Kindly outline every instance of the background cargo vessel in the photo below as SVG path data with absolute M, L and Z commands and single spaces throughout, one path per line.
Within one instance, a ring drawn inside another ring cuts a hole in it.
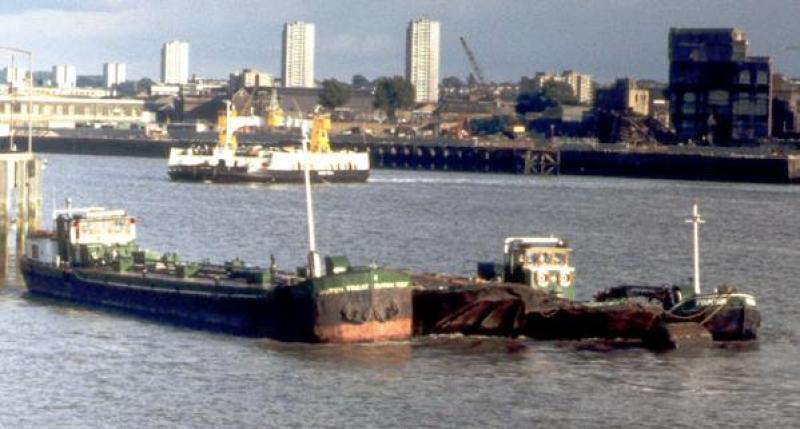
M 311 182 L 364 182 L 369 178 L 370 164 L 368 153 L 345 150 L 331 151 L 328 133 L 331 127 L 330 118 L 325 115 L 314 115 L 311 125 L 310 149 L 306 152 L 293 146 L 280 148 L 259 146 L 239 147 L 235 132 L 244 127 L 262 126 L 266 121 L 260 116 L 239 116 L 228 103 L 224 114 L 220 115 L 218 122 L 219 136 L 217 146 L 196 146 L 188 148 L 172 148 L 169 155 L 168 174 L 172 180 L 226 182 L 303 183 L 304 178 L 304 166 L 307 158 Z M 309 127 L 308 121 L 300 120 L 300 127 Z M 302 134 L 306 135 L 308 131 L 304 129 Z

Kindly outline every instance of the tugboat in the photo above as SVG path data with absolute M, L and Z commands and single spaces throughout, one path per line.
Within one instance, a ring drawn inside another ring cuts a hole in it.
M 262 126 L 268 121 L 260 116 L 240 116 L 227 101 L 225 112 L 218 117 L 219 138 L 215 147 L 195 146 L 188 148 L 172 148 L 169 155 L 168 174 L 171 180 L 182 181 L 289 183 L 302 183 L 304 179 L 304 167 L 307 155 L 310 160 L 310 176 L 312 182 L 366 182 L 370 172 L 369 154 L 365 152 L 345 151 L 332 151 L 328 134 L 332 123 L 327 115 L 314 114 L 310 145 L 310 154 L 291 146 L 283 148 L 257 146 L 239 147 L 235 132 L 243 127 Z
M 694 204 L 691 218 L 685 222 L 693 224 L 693 254 L 694 272 L 692 285 L 667 285 L 659 286 L 621 285 L 598 292 L 594 299 L 599 302 L 640 298 L 660 303 L 665 312 L 665 320 L 669 323 L 691 322 L 699 324 L 710 332 L 713 340 L 722 341 L 756 340 L 761 319 L 755 296 L 740 292 L 729 286 L 721 286 L 710 293 L 703 293 L 700 284 L 699 225 L 705 222 L 699 213 L 697 204 Z
M 268 337 L 286 341 L 319 342 L 365 342 L 409 339 L 412 333 L 412 311 L 410 275 L 375 267 L 353 267 L 345 257 L 326 257 L 324 269 L 316 249 L 308 163 L 304 163 L 309 237 L 308 265 L 293 273 L 276 270 L 274 261 L 268 269 L 248 266 L 238 259 L 221 265 L 182 263 L 175 254 L 161 254 L 141 249 L 136 245 L 136 221 L 124 211 L 99 208 L 55 210 L 55 228 L 51 231 L 35 231 L 29 234 L 21 264 L 22 273 L 30 293 L 71 301 L 114 308 L 202 327 L 216 328 L 242 335 Z M 306 148 L 308 126 L 303 126 L 303 147 Z
M 565 241 L 555 237 L 509 237 L 504 240 L 504 264 L 498 264 L 491 262 L 478 262 L 477 277 L 482 280 L 524 284 L 536 289 L 545 291 L 560 298 L 575 300 L 575 268 L 570 265 L 570 257 L 572 250 Z

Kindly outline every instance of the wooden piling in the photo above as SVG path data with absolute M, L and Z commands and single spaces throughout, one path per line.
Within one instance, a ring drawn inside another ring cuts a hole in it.
M 28 231 L 39 228 L 41 219 L 42 197 L 41 193 L 42 161 L 29 152 L 5 152 L 0 154 L 0 276 L 5 277 L 9 274 L 9 258 L 12 253 L 8 241 L 12 223 L 16 226 L 16 255 L 23 254 L 25 246 L 25 241 Z

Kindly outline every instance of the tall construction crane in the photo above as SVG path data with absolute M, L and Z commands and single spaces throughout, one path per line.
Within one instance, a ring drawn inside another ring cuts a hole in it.
M 474 74 L 480 85 L 486 85 L 486 80 L 484 75 L 472 51 L 467 44 L 465 38 L 461 35 L 460 40 L 462 46 L 465 51 Z

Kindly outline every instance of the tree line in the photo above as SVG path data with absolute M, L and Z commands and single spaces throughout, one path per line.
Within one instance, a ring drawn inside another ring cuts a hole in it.
M 319 104 L 328 109 L 333 110 L 346 104 L 350 97 L 352 90 L 371 90 L 374 96 L 373 107 L 384 111 L 390 119 L 394 119 L 397 110 L 414 108 L 415 102 L 415 90 L 413 85 L 407 80 L 400 76 L 386 77 L 380 77 L 371 82 L 361 74 L 355 74 L 349 84 L 335 79 L 327 79 L 322 82 L 319 98 Z

